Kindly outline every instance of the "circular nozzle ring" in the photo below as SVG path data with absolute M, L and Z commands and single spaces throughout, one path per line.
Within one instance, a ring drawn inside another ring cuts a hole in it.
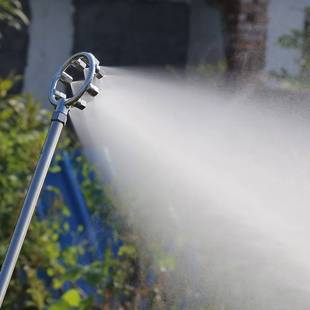
M 99 89 L 93 83 L 95 78 L 99 79 L 103 77 L 103 73 L 98 61 L 93 54 L 86 52 L 80 52 L 70 57 L 62 66 L 57 72 L 52 81 L 49 93 L 49 101 L 55 106 L 57 106 L 60 100 L 64 101 L 65 106 L 69 108 L 73 106 L 83 110 L 86 106 L 86 104 L 81 98 L 86 91 L 90 96 L 95 96 L 99 93 Z M 59 90 L 59 84 L 71 87 L 71 83 L 75 80 L 68 72 L 68 69 L 72 71 L 73 70 L 82 73 L 83 79 L 80 87 L 72 96 L 68 96 L 66 92 L 62 90 Z

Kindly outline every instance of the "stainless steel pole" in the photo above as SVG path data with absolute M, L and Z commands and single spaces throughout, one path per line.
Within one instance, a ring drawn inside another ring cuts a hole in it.
M 67 117 L 68 109 L 62 103 L 54 113 L 52 118 L 52 122 L 46 139 L 33 177 L 28 191 L 17 223 L 4 261 L 1 269 L 0 278 L 0 309 L 1 307 L 8 287 L 17 261 L 33 215 L 50 165 L 58 142 Z

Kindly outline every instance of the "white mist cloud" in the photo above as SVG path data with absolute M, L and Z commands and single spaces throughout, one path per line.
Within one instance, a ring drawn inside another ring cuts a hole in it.
M 290 310 L 305 309 L 310 306 L 310 248 L 308 244 L 310 213 L 309 203 L 310 163 L 308 159 L 310 152 L 310 111 L 306 104 L 292 102 L 287 98 L 268 98 L 252 90 L 231 93 L 227 91 L 211 90 L 201 83 L 194 84 L 184 79 L 170 79 L 161 73 L 126 69 L 110 69 L 110 74 L 102 83 L 103 94 L 84 111 L 72 111 L 74 124 L 84 146 L 105 174 L 109 171 L 114 183 L 124 200 L 132 197 L 128 204 L 134 217 L 133 224 L 151 241 L 156 240 L 168 245 L 174 251 L 189 286 L 196 291 L 201 303 L 212 305 L 216 309 L 272 309 Z

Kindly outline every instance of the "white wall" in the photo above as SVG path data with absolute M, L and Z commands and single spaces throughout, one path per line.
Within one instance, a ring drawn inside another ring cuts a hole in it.
M 46 107 L 49 107 L 47 96 L 50 83 L 53 76 L 58 68 L 70 55 L 72 50 L 74 29 L 73 28 L 73 6 L 71 0 L 30 0 L 30 5 L 32 20 L 29 30 L 29 41 L 27 64 L 25 71 L 24 91 L 32 93 L 37 99 L 41 100 Z
M 304 8 L 310 5 L 310 0 L 269 0 L 269 11 L 268 9 L 269 24 L 267 38 L 266 61 L 266 71 L 268 72 L 274 70 L 278 71 L 282 68 L 287 69 L 290 73 L 295 74 L 299 72 L 299 68 L 296 62 L 301 56 L 299 52 L 293 50 L 281 48 L 277 43 L 278 38 L 282 35 L 288 33 L 293 29 L 303 29 L 304 25 Z

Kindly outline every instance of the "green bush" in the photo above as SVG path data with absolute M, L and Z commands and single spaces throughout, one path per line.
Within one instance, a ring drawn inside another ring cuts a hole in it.
M 49 202 L 49 209 L 45 219 L 34 217 L 26 239 L 4 303 L 4 309 L 102 309 L 103 305 L 111 309 L 115 309 L 121 306 L 131 310 L 143 290 L 143 296 L 152 303 L 157 293 L 153 287 L 148 287 L 145 283 L 145 276 L 140 273 L 138 252 L 133 242 L 129 242 L 128 233 L 117 255 L 112 252 L 112 244 L 125 234 L 120 230 L 119 219 L 114 210 L 111 201 L 107 197 L 101 184 L 94 174 L 92 167 L 83 156 L 76 156 L 74 160 L 76 172 L 80 171 L 83 175 L 81 187 L 87 205 L 93 217 L 100 220 L 103 225 L 110 225 L 115 233 L 109 241 L 109 245 L 101 260 L 95 259 L 86 265 L 80 263 L 80 259 L 86 251 L 90 254 L 96 250 L 90 246 L 86 240 L 76 245 L 72 245 L 62 250 L 59 241 L 61 234 L 72 234 L 73 239 L 82 233 L 82 227 L 73 230 L 68 221 L 70 213 L 62 198 L 61 193 L 55 188 L 44 188 L 45 193 L 52 193 Z M 3 261 L 5 253 L 22 205 L 26 190 L 36 165 L 49 123 L 49 113 L 41 109 L 39 104 L 27 95 L 10 95 L 9 91 L 15 82 L 11 78 L 0 80 L 0 225 L 1 229 L 0 238 L 0 260 Z M 54 173 L 60 169 L 58 162 L 65 146 L 69 152 L 74 152 L 76 148 L 67 137 L 60 143 L 57 156 L 51 169 Z M 81 279 L 94 289 L 90 295 L 83 291 L 77 283 Z

